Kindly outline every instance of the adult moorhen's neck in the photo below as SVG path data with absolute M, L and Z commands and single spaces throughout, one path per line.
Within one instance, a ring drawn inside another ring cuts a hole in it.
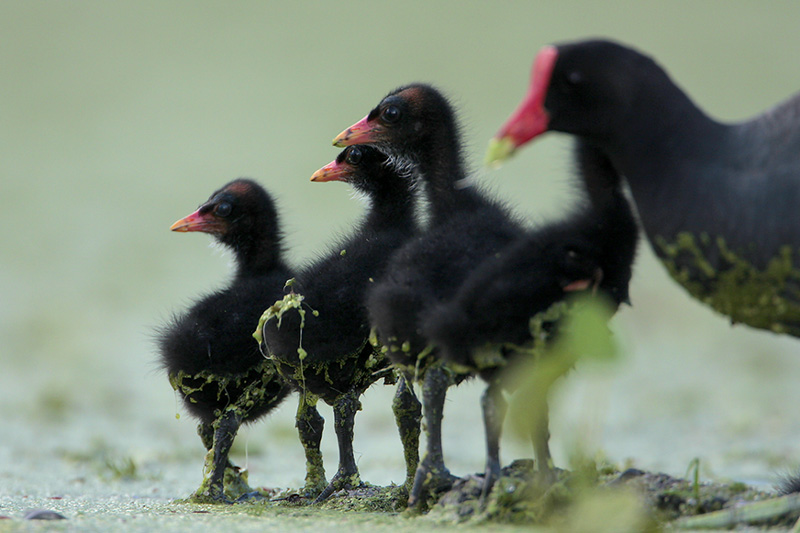
M 621 177 L 610 160 L 599 147 L 582 139 L 577 139 L 575 149 L 575 158 L 579 173 L 591 205 L 592 214 L 588 216 L 593 231 L 599 232 L 594 238 L 602 250 L 599 261 L 604 274 L 601 285 L 609 294 L 617 305 L 628 299 L 628 285 L 631 275 L 631 267 L 636 251 L 638 232 L 637 223 L 630 205 L 622 189 Z
M 639 91 L 640 97 L 633 101 L 623 127 L 601 142 L 618 170 L 626 177 L 634 190 L 647 185 L 678 178 L 680 174 L 675 167 L 690 162 L 697 164 L 712 159 L 724 158 L 731 128 L 710 118 L 678 87 L 664 75 L 665 79 L 657 80 Z
M 634 234 L 629 240 L 635 242 L 636 224 L 632 209 L 623 191 L 622 184 L 622 179 L 611 161 L 599 147 L 584 140 L 577 140 L 575 150 L 576 162 L 578 170 L 593 211 L 602 224 L 614 230 L 620 236 Z M 617 243 L 620 247 L 623 243 Z
M 731 127 L 714 121 L 693 103 L 680 89 L 667 79 L 668 83 L 663 82 L 640 91 L 639 100 L 633 102 L 621 128 L 597 144 L 603 147 L 617 170 L 628 182 L 643 223 L 649 234 L 668 235 L 682 228 L 682 215 L 676 206 L 695 205 L 699 200 L 698 191 L 725 190 L 727 185 L 719 182 L 727 173 L 718 171 L 732 165 L 737 153 L 730 134 Z M 719 169 L 708 167 L 717 164 Z
M 575 143 L 574 153 L 577 170 L 591 204 L 596 209 L 600 210 L 611 204 L 615 204 L 617 196 L 621 193 L 621 183 L 622 177 L 604 151 L 597 145 L 585 139 L 578 138 Z

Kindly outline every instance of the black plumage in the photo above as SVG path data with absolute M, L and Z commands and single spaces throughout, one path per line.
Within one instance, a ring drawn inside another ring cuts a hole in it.
M 800 335 L 800 209 L 800 93 L 747 122 L 728 124 L 715 121 L 698 108 L 654 60 L 630 48 L 609 41 L 593 40 L 545 47 L 536 58 L 530 92 L 497 136 L 490 158 L 501 158 L 545 131 L 561 131 L 584 138 L 599 147 L 628 182 L 645 232 L 655 251 L 675 279 L 695 297 L 739 323 L 796 336 Z
M 483 495 L 487 495 L 500 472 L 499 438 L 506 407 L 501 391 L 506 387 L 502 371 L 527 353 L 509 347 L 533 344 L 529 319 L 563 301 L 574 291 L 589 289 L 600 291 L 616 307 L 628 300 L 628 289 L 637 243 L 637 223 L 621 186 L 621 179 L 605 156 L 600 151 L 580 141 L 576 147 L 576 161 L 586 199 L 561 220 L 531 230 L 496 254 L 484 261 L 473 270 L 452 298 L 430 310 L 424 318 L 423 333 L 440 349 L 443 359 L 472 370 L 488 383 L 482 402 L 487 440 L 487 457 Z M 549 436 L 545 409 L 540 426 L 532 436 L 540 476 L 546 481 L 553 480 L 548 442 Z M 487 349 L 501 356 L 476 360 L 477 354 Z M 549 339 L 558 332 L 557 324 L 546 324 Z
M 218 190 L 192 214 L 176 222 L 170 229 L 180 232 L 206 232 L 232 251 L 236 265 L 234 277 L 226 287 L 204 296 L 185 312 L 176 315 L 158 331 L 158 346 L 162 363 L 190 414 L 199 420 L 198 432 L 206 448 L 214 451 L 211 470 L 196 496 L 201 499 L 224 501 L 228 499 L 224 492 L 223 479 L 226 468 L 234 468 L 227 457 L 240 424 L 253 422 L 275 408 L 292 389 L 278 376 L 273 363 L 264 359 L 252 334 L 265 304 L 281 296 L 284 284 L 291 274 L 282 257 L 281 232 L 273 200 L 261 186 L 251 180 L 237 179 Z
M 451 297 L 477 263 L 494 254 L 522 233 L 522 227 L 501 203 L 493 200 L 469 183 L 463 162 L 458 128 L 453 108 L 441 93 L 428 85 L 414 84 L 397 89 L 389 94 L 362 120 L 341 133 L 334 142 L 338 145 L 373 144 L 389 155 L 394 164 L 406 171 L 408 179 L 426 186 L 430 222 L 425 232 L 410 241 L 394 255 L 385 275 L 369 290 L 368 303 L 371 321 L 392 362 L 409 376 L 422 381 L 423 404 L 427 441 L 427 451 L 417 470 L 409 500 L 410 507 L 416 505 L 424 490 L 439 491 L 451 486 L 453 478 L 445 466 L 441 444 L 441 425 L 446 390 L 454 381 L 464 379 L 443 365 L 423 334 L 421 318 L 426 310 Z
M 297 275 L 292 290 L 303 298 L 306 312 L 302 329 L 300 315 L 295 312 L 284 313 L 280 321 L 268 320 L 263 327 L 264 347 L 277 364 L 282 375 L 301 391 L 322 399 L 333 407 L 339 451 L 339 470 L 315 501 L 321 501 L 340 488 L 358 486 L 360 482 L 352 448 L 354 416 L 360 408 L 359 396 L 380 377 L 393 375 L 385 357 L 369 343 L 370 329 L 365 303 L 365 295 L 369 286 L 382 275 L 391 254 L 416 233 L 413 198 L 407 181 L 400 177 L 382 153 L 369 147 L 352 147 L 343 151 L 335 161 L 314 174 L 312 181 L 347 181 L 371 202 L 366 216 L 348 236 L 337 241 L 328 252 L 306 266 Z M 310 491 L 321 487 L 306 487 Z

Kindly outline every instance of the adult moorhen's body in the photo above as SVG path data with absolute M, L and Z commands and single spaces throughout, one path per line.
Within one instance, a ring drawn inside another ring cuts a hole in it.
M 316 172 L 311 181 L 346 181 L 369 199 L 371 205 L 364 219 L 348 237 L 340 239 L 328 252 L 302 269 L 297 275 L 292 290 L 303 298 L 302 305 L 312 313 L 284 312 L 279 320 L 267 320 L 263 327 L 263 344 L 284 377 L 303 393 L 321 398 L 333 407 L 339 451 L 339 470 L 314 501 L 322 501 L 336 490 L 361 484 L 353 453 L 353 430 L 355 413 L 360 409 L 360 395 L 380 377 L 392 377 L 387 359 L 369 343 L 370 329 L 365 300 L 366 291 L 384 272 L 390 255 L 416 233 L 413 198 L 407 181 L 400 176 L 382 153 L 369 147 L 352 147 L 343 151 L 335 161 Z M 410 390 L 401 388 L 402 401 L 415 402 Z
M 675 280 L 698 299 L 739 323 L 800 337 L 800 125 L 800 94 L 749 121 L 733 124 L 718 123 L 698 108 L 654 60 L 630 48 L 609 41 L 595 40 L 544 47 L 535 60 L 530 90 L 519 107 L 499 132 L 488 159 L 500 159 L 547 130 L 566 132 L 587 140 L 602 150 L 629 185 L 644 229 L 654 249 Z
M 175 316 L 157 332 L 161 360 L 173 386 L 180 394 L 189 413 L 199 420 L 198 432 L 207 450 L 213 450 L 210 472 L 195 496 L 200 500 L 229 501 L 222 484 L 226 468 L 234 468 L 227 456 L 241 423 L 250 423 L 265 415 L 282 401 L 291 389 L 278 375 L 273 363 L 264 359 L 251 335 L 265 304 L 281 296 L 284 284 L 291 274 L 282 257 L 281 233 L 273 200 L 261 186 L 250 180 L 236 179 L 215 192 L 198 210 L 173 224 L 172 231 L 208 233 L 233 252 L 236 265 L 235 275 L 229 285 L 200 299 L 185 312 Z

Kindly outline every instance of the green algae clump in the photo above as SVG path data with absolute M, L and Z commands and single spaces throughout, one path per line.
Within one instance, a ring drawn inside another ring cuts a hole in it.
M 210 392 L 219 401 L 226 397 L 235 396 L 236 400 L 228 405 L 227 409 L 234 408 L 245 418 L 250 409 L 256 405 L 271 400 L 267 397 L 268 385 L 275 380 L 279 379 L 275 365 L 270 361 L 264 360 L 244 374 L 238 375 L 219 375 L 207 370 L 192 374 L 181 371 L 168 376 L 172 388 L 187 398 L 189 402 L 197 403 L 196 395 Z M 217 409 L 214 414 L 218 418 L 223 414 Z
M 248 483 L 248 472 L 236 466 L 229 465 L 226 466 L 223 478 L 223 492 L 225 497 L 230 501 L 234 501 L 244 495 L 254 491 Z M 210 473 L 212 468 L 214 453 L 213 448 L 206 453 L 204 468 L 204 478 L 201 484 L 195 492 L 185 500 L 186 503 L 203 504 L 220 504 L 221 502 L 211 496 L 211 492 Z
M 283 315 L 290 309 L 296 309 L 301 318 L 301 336 L 305 318 L 305 310 L 303 307 L 304 296 L 292 290 L 281 299 L 277 301 L 263 312 L 255 329 L 253 336 L 259 344 L 263 342 L 263 327 L 269 320 L 276 319 L 278 328 L 280 327 Z M 294 277 L 286 282 L 286 287 L 292 287 L 294 283 Z
M 677 235 L 674 242 L 669 242 L 662 237 L 655 237 L 653 245 L 672 278 L 682 285 L 691 295 L 720 313 L 730 317 L 732 323 L 743 323 L 750 326 L 775 332 L 800 336 L 800 268 L 795 266 L 795 251 L 788 245 L 782 247 L 778 255 L 770 260 L 765 268 L 760 269 L 728 247 L 722 236 L 714 239 L 705 234 L 697 236 L 683 231 Z M 709 260 L 710 256 L 719 258 L 719 266 L 715 268 Z

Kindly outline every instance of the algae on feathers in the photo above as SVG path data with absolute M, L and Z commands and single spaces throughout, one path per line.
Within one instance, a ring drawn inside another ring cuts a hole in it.
M 269 383 L 279 378 L 275 366 L 271 361 L 264 360 L 243 375 L 229 376 L 215 374 L 207 370 L 191 375 L 182 371 L 168 376 L 173 389 L 184 395 L 187 400 L 196 403 L 194 395 L 208 388 L 216 395 L 217 402 L 229 397 L 229 402 L 224 409 L 216 409 L 214 415 L 216 419 L 212 426 L 216 430 L 219 426 L 219 422 L 225 412 L 234 411 L 239 420 L 246 420 L 253 407 L 280 401 L 281 397 L 276 398 L 267 394 Z M 247 483 L 247 473 L 228 463 L 225 469 L 223 481 L 223 490 L 226 497 L 231 500 L 252 491 Z M 211 477 L 215 449 L 212 445 L 206 454 L 203 481 L 189 501 L 196 503 L 215 503 L 214 498 L 210 497 Z M 230 401 L 229 388 L 238 390 L 238 395 Z
M 277 301 L 263 312 L 253 336 L 260 346 L 263 342 L 263 329 L 265 324 L 269 321 L 275 319 L 277 323 L 276 327 L 280 328 L 282 321 L 283 315 L 291 309 L 295 309 L 300 317 L 299 335 L 297 352 L 299 363 L 296 375 L 290 377 L 283 376 L 295 380 L 299 383 L 304 384 L 305 380 L 303 372 L 303 361 L 308 355 L 302 344 L 303 331 L 305 327 L 306 310 L 304 308 L 304 295 L 295 292 L 293 289 L 281 299 Z M 296 279 L 292 278 L 286 282 L 285 287 L 293 287 Z M 312 309 L 312 314 L 318 317 L 318 311 Z M 271 359 L 271 354 L 265 354 L 264 356 Z
M 368 356 L 357 369 L 359 373 L 354 378 L 354 383 L 370 383 L 382 377 L 387 378 L 387 382 L 393 382 L 390 371 L 385 371 L 385 357 L 383 351 L 371 344 L 371 338 L 367 338 L 352 352 L 332 362 L 323 364 L 317 364 L 312 368 L 304 364 L 305 359 L 309 356 L 303 345 L 303 332 L 306 326 L 306 306 L 310 309 L 313 316 L 318 317 L 320 312 L 309 307 L 303 295 L 292 290 L 288 294 L 266 309 L 262 315 L 253 336 L 259 343 L 263 343 L 263 326 L 272 319 L 277 321 L 276 326 L 280 329 L 283 315 L 294 308 L 300 316 L 299 334 L 297 351 L 299 363 L 295 364 L 288 360 L 281 360 L 278 368 L 278 372 L 285 372 L 285 367 L 294 368 L 294 374 L 285 377 L 298 383 L 304 388 L 305 378 L 305 372 L 311 371 L 320 376 L 328 383 L 333 384 L 329 368 L 333 364 L 338 365 L 340 370 L 346 366 L 352 364 L 352 359 L 359 359 L 366 347 L 370 347 L 370 352 Z M 286 282 L 286 286 L 291 287 L 294 283 L 294 278 Z
M 654 246 L 671 276 L 693 296 L 722 314 L 729 316 L 732 323 L 743 323 L 753 327 L 800 336 L 800 269 L 795 264 L 796 251 L 789 245 L 783 246 L 777 256 L 771 259 L 764 270 L 758 268 L 729 248 L 722 237 L 712 238 L 704 233 L 698 236 L 682 231 L 671 243 L 659 236 L 654 239 Z M 709 254 L 719 255 L 721 265 L 715 268 L 707 258 Z
M 227 406 L 228 409 L 233 408 L 239 410 L 239 414 L 244 418 L 253 406 L 266 400 L 267 384 L 274 380 L 279 378 L 274 364 L 270 361 L 264 360 L 244 374 L 236 375 L 220 375 L 207 370 L 201 371 L 195 374 L 189 374 L 183 371 L 169 374 L 169 381 L 173 389 L 184 395 L 189 402 L 197 403 L 193 395 L 208 388 L 216 390 L 216 397 L 219 402 L 228 395 L 230 385 L 242 391 L 237 398 Z M 222 414 L 218 409 L 214 413 L 217 418 Z

